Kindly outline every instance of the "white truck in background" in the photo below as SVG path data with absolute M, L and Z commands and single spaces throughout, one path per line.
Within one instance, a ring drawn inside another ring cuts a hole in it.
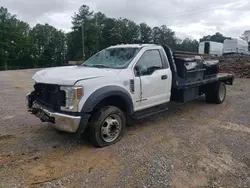
M 246 41 L 239 39 L 228 39 L 224 40 L 223 54 L 237 54 L 250 55 L 250 53 L 248 49 L 248 43 Z
M 206 41 L 202 42 L 200 42 L 199 45 L 199 54 L 205 54 L 217 56 L 222 56 L 223 52 L 223 44 L 218 42 Z

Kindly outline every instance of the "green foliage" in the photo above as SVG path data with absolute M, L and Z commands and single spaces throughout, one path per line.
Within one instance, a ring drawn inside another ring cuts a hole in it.
M 154 27 L 153 30 L 153 41 L 156 45 L 157 44 L 167 45 L 173 49 L 175 49 L 176 45 L 177 39 L 175 35 L 175 32 L 168 28 L 164 25 L 160 26 L 162 27 Z
M 117 19 L 108 17 L 104 14 L 100 12 L 94 13 L 88 6 L 84 5 L 79 8 L 79 10 L 72 18 L 72 31 L 66 33 L 47 24 L 38 24 L 32 28 L 26 23 L 16 18 L 16 16 L 9 13 L 7 9 L 2 7 L 0 9 L 0 69 L 14 69 L 40 67 L 60 66 L 65 64 L 70 60 L 83 60 L 83 35 L 84 37 L 84 53 L 85 59 L 96 53 L 98 51 L 111 45 L 131 43 L 152 43 L 168 45 L 174 50 L 197 52 L 198 50 L 198 41 L 189 39 L 180 40 L 175 36 L 175 32 L 166 26 L 164 25 L 152 28 L 145 23 L 137 24 L 130 20 L 121 18 Z M 200 41 L 210 40 L 211 41 L 222 42 L 227 38 L 218 32 L 214 35 L 204 36 Z M 245 38 L 245 33 L 241 36 Z
M 139 43 L 149 43 L 164 44 L 169 46 L 173 49 L 186 49 L 189 51 L 197 52 L 198 46 L 198 42 L 196 41 L 188 40 L 188 44 L 184 43 L 186 46 L 182 48 L 182 43 L 178 43 L 179 39 L 175 36 L 175 32 L 168 28 L 164 25 L 160 27 L 154 27 L 153 29 L 146 24 L 142 23 L 138 25 L 134 22 L 127 19 L 123 19 L 121 18 L 117 19 L 111 18 L 106 17 L 102 12 L 95 13 L 91 11 L 88 6 L 82 5 L 79 10 L 73 17 L 72 26 L 72 32 L 67 34 L 67 56 L 69 60 L 81 60 L 83 57 L 83 34 L 84 36 L 84 53 L 85 59 L 89 57 L 98 51 L 104 48 L 109 46 L 118 44 Z
M 44 25 L 38 24 L 30 31 L 30 37 L 32 41 L 32 48 L 31 57 L 33 58 L 34 62 L 34 67 L 38 67 L 51 66 L 61 65 L 64 63 L 66 54 L 66 47 L 65 42 L 66 38 L 65 34 L 61 31 L 47 24 Z
M 151 27 L 150 27 L 145 23 L 141 23 L 139 26 L 140 38 L 141 39 L 139 39 L 141 43 L 151 43 L 153 42 L 153 38 L 152 31 Z
M 11 15 L 6 8 L 1 7 L 0 10 L 0 69 L 15 69 L 24 68 L 43 67 L 61 65 L 65 63 L 66 53 L 66 38 L 65 34 L 61 31 L 47 24 L 43 25 L 39 24 L 32 28 L 26 23 L 22 21 L 17 19 L 16 16 Z
M 199 43 L 197 40 L 192 40 L 188 38 L 187 38 L 182 41 L 178 43 L 177 42 L 176 50 L 181 51 L 197 52 L 198 51 L 198 47 Z
M 225 39 L 231 39 L 231 37 L 226 37 L 221 34 L 221 33 L 218 32 L 213 35 L 209 35 L 205 36 L 204 37 L 200 39 L 200 42 L 206 41 L 210 41 L 223 43 Z

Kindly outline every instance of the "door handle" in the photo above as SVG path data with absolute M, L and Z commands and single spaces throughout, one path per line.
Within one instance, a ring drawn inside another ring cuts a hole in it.
M 161 78 L 163 80 L 167 79 L 169 77 L 166 75 L 162 75 Z

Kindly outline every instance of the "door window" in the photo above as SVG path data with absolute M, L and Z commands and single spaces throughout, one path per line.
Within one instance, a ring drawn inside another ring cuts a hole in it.
M 158 50 L 147 50 L 149 51 L 145 51 L 143 55 L 141 57 L 137 63 L 135 67 L 135 75 L 137 76 L 150 75 L 155 71 L 163 68 L 163 66 L 160 54 Z

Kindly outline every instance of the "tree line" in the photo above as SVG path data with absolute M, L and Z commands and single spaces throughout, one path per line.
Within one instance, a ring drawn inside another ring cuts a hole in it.
M 137 24 L 130 20 L 122 18 L 117 19 L 108 17 L 104 14 L 100 12 L 94 13 L 88 6 L 84 5 L 79 8 L 79 10 L 72 18 L 72 31 L 66 33 L 48 24 L 38 24 L 32 27 L 27 23 L 19 19 L 14 15 L 8 12 L 7 8 L 1 7 L 0 10 L 0 70 L 9 69 L 17 69 L 43 67 L 57 66 L 66 65 L 68 61 L 72 60 L 76 61 L 79 60 L 86 59 L 100 50 L 109 46 L 124 43 L 149 43 L 164 44 L 169 46 L 174 50 L 196 52 L 198 51 L 198 41 L 187 38 L 182 40 L 175 36 L 175 32 L 165 25 L 151 28 L 150 26 L 145 23 Z M 200 41 L 210 40 L 217 42 L 223 42 L 226 37 L 219 33 L 213 35 L 204 36 Z M 84 47 L 84 56 L 83 53 L 83 45 Z M 84 37 L 84 45 L 82 43 Z

